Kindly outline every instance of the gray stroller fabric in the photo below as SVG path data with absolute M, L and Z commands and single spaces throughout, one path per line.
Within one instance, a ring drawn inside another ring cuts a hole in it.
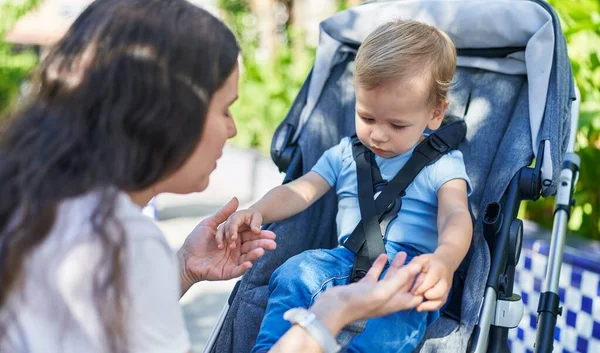
M 525 75 L 500 73 L 474 67 L 459 67 L 450 96 L 449 114 L 465 118 L 468 127 L 466 139 L 460 146 L 474 191 L 469 200 L 471 209 L 476 220 L 469 267 L 462 299 L 462 310 L 460 323 L 444 315 L 427 330 L 420 352 L 465 352 L 470 337 L 477 322 L 490 264 L 490 254 L 482 233 L 482 224 L 479 216 L 487 203 L 499 200 L 512 178 L 521 168 L 529 165 L 534 157 L 530 126 L 528 79 Z M 285 221 L 273 224 L 267 227 L 278 235 L 278 248 L 262 257 L 243 278 L 211 352 L 249 352 L 255 341 L 269 295 L 267 286 L 272 272 L 290 257 L 308 249 L 337 247 L 335 223 L 337 200 L 334 189 L 304 212 Z M 298 148 L 287 173 L 288 179 L 294 179 L 309 171 L 326 149 L 338 143 L 343 136 L 354 134 L 354 95 L 352 80 L 354 51 L 348 47 L 337 52 L 336 58 L 317 100 L 297 139 Z M 537 141 L 547 139 L 557 151 L 552 153 L 551 168 L 557 172 L 566 149 L 569 130 L 570 103 L 574 93 L 570 68 L 560 27 L 556 21 L 557 34 L 544 114 Z M 306 107 L 311 74 L 274 138 L 274 144 L 278 144 L 279 134 L 289 126 L 298 126 L 302 112 Z M 546 190 L 555 190 L 555 179 L 547 181 Z
M 475 0 L 467 1 L 445 0 L 407 0 L 371 2 L 339 13 L 321 23 L 320 40 L 306 103 L 301 114 L 296 136 L 302 133 L 302 127 L 310 116 L 331 68 L 337 61 L 346 44 L 357 45 L 380 24 L 397 18 L 417 20 L 437 27 L 447 32 L 459 50 L 458 65 L 464 67 L 475 67 L 494 72 L 526 75 L 529 85 L 530 137 L 533 143 L 532 147 L 535 156 L 544 155 L 542 170 L 544 196 L 553 195 L 561 161 L 562 141 L 556 141 L 556 136 L 569 136 L 557 129 L 552 137 L 541 133 L 543 119 L 556 119 L 556 115 L 546 113 L 546 105 L 563 106 L 566 102 L 555 103 L 552 98 L 567 100 L 574 96 L 573 92 L 553 97 L 550 91 L 558 87 L 563 93 L 572 87 L 571 74 L 563 38 L 558 21 L 548 4 L 540 0 L 525 1 L 505 0 Z M 502 57 L 461 55 L 460 49 L 486 49 L 506 48 L 521 49 Z M 541 140 L 546 141 L 544 151 L 537 152 Z M 545 126 L 554 125 L 546 121 Z

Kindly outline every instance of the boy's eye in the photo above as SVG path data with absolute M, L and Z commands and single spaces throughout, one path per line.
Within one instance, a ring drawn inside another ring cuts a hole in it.
M 406 127 L 407 126 L 403 126 L 392 124 L 393 129 L 398 130 L 400 130 Z
M 361 119 L 367 123 L 372 123 L 376 120 L 370 118 L 362 117 L 361 115 Z

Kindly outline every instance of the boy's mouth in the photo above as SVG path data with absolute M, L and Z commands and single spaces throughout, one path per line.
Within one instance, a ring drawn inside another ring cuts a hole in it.
M 387 151 L 373 146 L 371 146 L 371 150 L 376 154 L 380 155 L 384 155 L 388 153 Z

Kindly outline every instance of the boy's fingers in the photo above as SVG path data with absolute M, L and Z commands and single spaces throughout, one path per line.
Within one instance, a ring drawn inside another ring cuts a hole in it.
M 230 247 L 233 248 L 235 248 L 236 244 L 238 228 L 238 226 L 237 222 L 233 222 L 230 227 L 228 227 L 229 232 L 228 237 L 231 241 Z
M 224 248 L 223 239 L 224 236 L 223 231 L 224 227 L 221 227 L 217 228 L 217 231 L 215 235 L 216 242 L 219 249 L 223 249 Z
M 387 255 L 385 254 L 380 254 L 373 264 L 363 279 L 360 280 L 361 282 L 364 281 L 376 282 L 379 278 L 387 262 Z
M 449 286 L 446 281 L 447 280 L 441 279 L 443 280 L 438 281 L 433 287 L 426 291 L 425 290 L 424 296 L 429 300 L 445 299 L 443 298 L 448 292 Z
M 444 303 L 440 300 L 434 300 L 430 301 L 425 301 L 417 306 L 416 310 L 419 312 L 428 311 L 434 311 L 440 309 L 443 304 Z
M 410 263 L 420 264 L 425 270 L 428 262 L 428 258 L 424 255 L 418 255 L 420 256 L 415 256 L 411 261 Z
M 251 216 L 250 223 L 250 227 L 253 233 L 260 233 L 260 229 L 262 221 L 257 214 L 258 213 L 253 213 Z
M 426 276 L 426 273 L 420 273 L 416 278 L 416 282 L 415 280 L 410 291 L 414 295 L 416 294 L 416 290 L 420 287 L 424 280 Z
M 422 283 L 418 286 L 413 294 L 417 295 L 421 295 L 428 290 L 434 286 L 441 279 L 433 272 L 430 272 L 426 273 L 425 277 Z

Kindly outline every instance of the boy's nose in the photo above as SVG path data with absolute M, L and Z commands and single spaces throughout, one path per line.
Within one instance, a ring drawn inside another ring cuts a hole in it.
M 387 142 L 387 135 L 378 129 L 373 129 L 371 133 L 371 139 L 375 144 L 379 144 Z

